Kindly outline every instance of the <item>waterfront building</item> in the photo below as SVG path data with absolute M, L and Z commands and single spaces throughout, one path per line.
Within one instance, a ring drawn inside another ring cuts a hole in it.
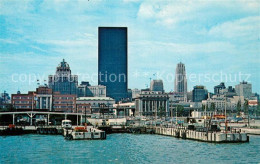
M 100 108 L 103 107 L 113 107 L 113 104 L 115 104 L 115 100 L 109 97 L 81 97 L 77 98 L 76 102 L 78 105 L 81 104 L 90 104 L 91 108 L 95 108 L 91 110 L 93 111 L 91 112 L 95 113 L 98 113 L 100 111 L 99 106 Z M 92 111 L 87 111 L 90 112 Z
M 87 103 L 76 101 L 76 111 L 75 112 L 88 114 L 92 114 L 91 109 L 91 104 L 89 103 Z
M 207 99 L 208 100 L 202 100 L 202 104 L 208 107 L 206 108 L 209 110 L 211 106 L 211 104 L 214 104 L 215 108 L 215 110 L 222 111 L 222 113 L 225 109 L 225 106 L 227 110 L 229 110 L 233 111 L 237 110 L 237 105 L 240 100 L 241 105 L 241 109 L 242 108 L 245 101 L 243 96 L 233 96 L 232 98 L 226 97 L 224 96 L 226 95 L 213 95 L 212 97 Z
M 163 93 L 159 91 L 143 91 L 136 99 L 135 101 L 136 105 L 136 112 L 141 116 L 156 116 L 154 117 L 161 116 L 169 116 L 169 98 L 168 94 Z
M 114 115 L 119 116 L 135 116 L 135 102 L 129 102 L 125 103 L 121 103 L 115 104 L 112 106 L 115 108 L 114 111 Z
M 170 95 L 168 96 L 171 96 L 172 101 L 177 102 L 187 102 L 186 96 L 185 98 L 183 94 L 184 93 L 172 92 L 167 93 Z
M 217 113 L 214 111 L 205 111 L 207 112 L 203 111 L 199 111 L 195 110 L 191 112 L 191 117 L 194 118 L 204 118 L 205 116 L 208 117 L 212 117 Z
M 127 27 L 99 27 L 98 30 L 98 84 L 106 86 L 106 96 L 113 98 L 117 102 L 123 99 L 127 98 L 128 80 L 127 69 L 128 71 L 127 55 L 128 51 L 127 40 Z
M 35 92 L 31 91 L 30 91 L 26 94 L 21 94 L 19 90 L 17 93 L 18 94 L 12 94 L 11 97 L 11 102 L 14 108 L 18 111 L 27 111 L 31 110 L 30 111 L 35 109 L 35 100 L 34 96 L 36 95 Z
M 214 94 L 220 94 L 220 91 L 226 88 L 224 82 L 221 82 L 219 85 L 215 86 L 214 87 Z
M 187 101 L 187 83 L 186 74 L 185 65 L 181 62 L 177 64 L 175 74 L 174 89 L 175 93 L 181 95 L 179 96 L 183 97 L 183 100 L 181 101 Z
M 76 112 L 76 95 L 70 94 L 62 94 L 58 92 L 54 92 L 53 95 L 53 111 L 59 112 L 63 112 L 70 113 Z
M 157 91 L 164 92 L 163 81 L 161 80 L 152 80 L 150 84 L 150 91 Z
M 252 84 L 248 83 L 244 81 L 243 82 L 239 82 L 241 83 L 235 86 L 236 95 L 237 94 L 239 96 L 243 96 L 248 99 L 250 99 L 252 95 Z
M 48 111 L 52 111 L 52 89 L 47 87 L 48 86 L 39 86 L 37 89 L 36 87 L 35 98 L 36 109 L 46 110 Z
M 193 90 L 192 91 L 192 96 L 193 102 L 201 102 L 202 100 L 206 100 L 208 95 L 208 90 L 203 86 L 194 86 Z
M 183 114 L 187 116 L 191 115 L 190 114 L 190 111 L 194 109 L 201 109 L 202 105 L 202 103 L 200 102 L 194 102 L 188 101 L 190 102 L 178 101 L 180 100 L 176 99 L 176 95 L 171 93 L 167 94 L 169 95 L 169 108 L 170 116 L 175 116 L 176 114 L 176 110 L 177 106 L 182 106 L 184 109 Z
M 69 65 L 63 58 L 63 60 L 58 66 L 56 69 L 56 74 L 54 75 L 49 75 L 49 79 L 48 83 L 49 87 L 54 91 L 52 92 L 60 92 L 60 94 L 77 94 L 78 77 L 77 75 L 73 75 L 71 74 L 71 70 Z

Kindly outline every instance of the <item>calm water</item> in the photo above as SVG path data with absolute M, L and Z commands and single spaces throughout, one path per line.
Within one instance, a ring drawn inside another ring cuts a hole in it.
M 40 135 L 30 135 L 16 136 L 0 137 L 0 163 L 72 163 L 162 163 L 215 163 L 260 163 L 260 136 L 250 136 L 250 142 L 241 144 L 213 144 L 187 140 L 178 139 L 171 137 L 156 135 L 144 135 L 122 134 L 112 134 L 107 136 L 107 140 L 100 140 L 92 141 L 88 140 L 74 141 L 66 141 L 62 136 Z

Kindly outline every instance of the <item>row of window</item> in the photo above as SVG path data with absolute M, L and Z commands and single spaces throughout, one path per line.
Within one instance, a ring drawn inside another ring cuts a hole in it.
M 31 108 L 31 106 L 14 106 L 17 108 Z
M 54 99 L 67 100 L 73 100 L 77 98 L 73 97 L 54 97 Z
M 54 102 L 54 104 L 73 104 L 73 102 L 72 101 L 66 102 L 60 101 L 58 102 Z
M 33 102 L 27 101 L 15 101 L 14 104 L 31 104 Z
M 31 99 L 31 97 L 25 96 L 14 96 L 13 99 Z
M 57 109 L 57 108 L 70 109 L 74 108 L 74 106 L 54 106 L 53 108 Z

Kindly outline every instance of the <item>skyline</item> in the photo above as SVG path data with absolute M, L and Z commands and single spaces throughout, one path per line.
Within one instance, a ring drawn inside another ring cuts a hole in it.
M 259 54 L 259 40 L 260 18 L 259 13 L 260 1 L 238 1 L 234 2 L 230 1 L 223 3 L 215 1 L 208 2 L 200 1 L 174 1 L 158 1 L 154 2 L 133 0 L 129 1 L 72 1 L 28 1 L 24 2 L 14 1 L 0 1 L 0 8 L 0 28 L 0 64 L 1 74 L 0 79 L 1 83 L 0 87 L 1 93 L 5 90 L 9 93 L 15 93 L 19 88 L 22 93 L 36 88 L 36 83 L 29 86 L 28 82 L 20 83 L 12 82 L 12 74 L 36 74 L 45 75 L 45 81 L 49 75 L 54 74 L 56 66 L 64 57 L 70 66 L 73 74 L 93 74 L 98 72 L 97 47 L 99 26 L 114 26 L 128 27 L 128 60 L 129 88 L 145 88 L 146 84 L 150 84 L 150 77 L 156 79 L 155 74 L 174 74 L 177 63 L 181 62 L 185 64 L 187 77 L 192 74 L 207 74 L 211 76 L 215 74 L 226 73 L 231 75 L 252 74 L 248 81 L 253 85 L 253 92 L 260 92 L 260 83 L 259 65 L 260 61 Z M 202 81 L 191 81 L 188 77 L 188 92 L 196 85 L 204 85 L 209 91 L 213 93 L 213 86 L 218 85 L 222 80 L 215 82 L 205 82 L 206 77 L 202 77 Z M 174 81 L 164 80 L 164 87 L 167 92 L 174 89 Z M 239 84 L 243 79 L 233 82 L 225 82 L 226 86 Z M 97 85 L 97 77 L 96 82 L 90 81 L 92 85 Z

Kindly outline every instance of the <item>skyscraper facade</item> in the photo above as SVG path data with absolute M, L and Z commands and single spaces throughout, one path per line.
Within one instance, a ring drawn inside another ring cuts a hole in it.
M 194 86 L 192 93 L 193 102 L 201 102 L 202 100 L 206 100 L 207 98 L 208 93 L 207 89 L 203 86 Z
M 48 85 L 53 91 L 54 92 L 60 92 L 60 94 L 77 94 L 78 76 L 76 75 L 71 75 L 71 70 L 69 65 L 63 58 L 63 60 L 58 66 L 56 69 L 56 74 L 54 75 L 49 75 Z
M 187 95 L 187 83 L 186 74 L 185 65 L 181 62 L 177 64 L 175 75 L 175 80 L 174 91 L 179 94 L 184 96 L 184 100 Z
M 252 84 L 248 83 L 244 81 L 243 82 L 239 82 L 241 83 L 235 86 L 235 91 L 238 96 L 244 96 L 244 98 L 250 99 L 250 98 L 252 95 Z
M 108 97 L 111 97 L 117 101 L 117 102 L 123 99 L 127 98 L 127 87 L 128 83 L 127 70 L 128 72 L 127 55 L 128 50 L 127 41 L 127 27 L 99 27 L 98 32 L 98 84 L 106 86 L 106 93 Z

